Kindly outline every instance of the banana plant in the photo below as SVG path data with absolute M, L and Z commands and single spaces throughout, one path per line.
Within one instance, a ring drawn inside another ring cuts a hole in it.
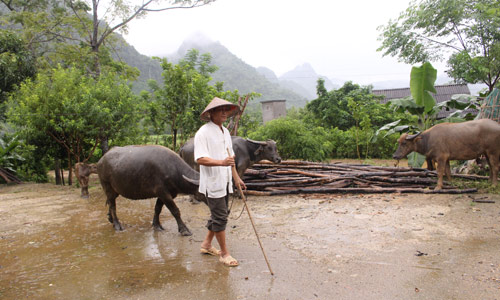
M 20 162 L 24 161 L 24 158 L 17 154 L 15 150 L 20 144 L 17 137 L 10 138 L 5 135 L 0 137 L 0 168 L 8 171 L 15 174 L 16 172 L 14 168 Z

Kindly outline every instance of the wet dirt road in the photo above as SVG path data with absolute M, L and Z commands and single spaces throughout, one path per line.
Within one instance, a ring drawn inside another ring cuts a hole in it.
M 186 196 L 179 196 L 176 200 L 185 222 L 194 234 L 190 237 L 179 236 L 174 218 L 165 208 L 160 218 L 166 231 L 156 233 L 151 226 L 155 200 L 131 201 L 120 197 L 117 201 L 117 212 L 125 231 L 116 233 L 107 219 L 104 195 L 96 182 L 90 188 L 91 199 L 81 199 L 76 187 L 58 187 L 51 184 L 25 184 L 0 188 L 0 299 L 500 299 L 500 196 L 472 194 L 474 198 L 486 197 L 496 203 L 472 203 L 469 195 L 339 195 L 276 197 L 247 197 L 275 277 L 270 275 L 246 214 L 235 220 L 242 208 L 240 200 L 235 201 L 227 233 L 230 250 L 240 263 L 239 267 L 230 269 L 219 263 L 215 257 L 200 255 L 199 245 L 205 234 L 204 226 L 209 212 L 204 204 L 192 205 Z

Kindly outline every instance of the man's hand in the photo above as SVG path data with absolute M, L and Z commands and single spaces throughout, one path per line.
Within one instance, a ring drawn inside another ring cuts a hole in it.
M 234 156 L 228 156 L 230 157 L 226 157 L 222 162 L 222 165 L 225 166 L 235 166 L 235 161 Z
M 239 182 L 239 184 L 242 190 L 246 190 L 246 188 L 247 188 L 245 184 L 241 178 L 238 178 Z
M 235 166 L 235 163 L 234 156 L 232 157 L 228 157 L 223 160 L 218 160 L 211 158 L 207 157 L 203 157 L 199 158 L 196 162 L 200 165 L 209 166 Z

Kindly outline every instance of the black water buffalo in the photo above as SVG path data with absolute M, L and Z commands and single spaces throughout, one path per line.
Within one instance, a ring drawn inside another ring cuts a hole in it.
M 116 213 L 116 199 L 119 195 L 134 200 L 157 197 L 153 222 L 153 227 L 157 230 L 163 230 L 159 218 L 163 204 L 168 208 L 177 221 L 179 232 L 185 236 L 192 234 L 182 220 L 180 212 L 173 200 L 179 192 L 190 194 L 198 194 L 198 186 L 194 183 L 199 180 L 199 174 L 185 163 L 176 153 L 165 147 L 147 145 L 149 146 L 136 146 L 114 147 L 101 158 L 97 165 L 97 170 L 100 181 L 107 198 L 107 203 L 109 207 L 108 219 L 114 226 L 115 230 L 123 230 Z
M 445 171 L 450 181 L 449 160 L 466 160 L 475 159 L 481 155 L 485 155 L 490 167 L 490 179 L 493 185 L 497 185 L 497 176 L 499 168 L 500 144 L 500 126 L 497 122 L 487 119 L 481 119 L 479 120 L 470 121 L 459 123 L 442 123 L 434 126 L 426 131 L 413 135 L 403 134 L 398 141 L 399 145 L 397 151 L 392 155 L 396 159 L 400 159 L 415 151 L 426 156 L 427 160 L 433 160 L 437 162 L 438 182 L 435 190 L 440 190 L 443 185 L 443 176 Z
M 95 164 L 89 164 L 80 162 L 75 164 L 75 174 L 81 188 L 81 197 L 83 198 L 87 198 L 89 197 L 88 186 L 89 178 L 91 174 L 97 174 L 97 165 Z
M 281 158 L 278 153 L 276 144 L 273 140 L 263 141 L 254 141 L 249 139 L 245 139 L 237 136 L 232 136 L 232 142 L 235 155 L 235 163 L 239 176 L 242 177 L 245 170 L 252 166 L 253 164 L 262 160 L 268 160 L 277 163 L 281 163 Z M 179 153 L 183 160 L 195 170 L 199 170 L 199 166 L 194 160 L 194 139 L 190 139 L 180 149 Z

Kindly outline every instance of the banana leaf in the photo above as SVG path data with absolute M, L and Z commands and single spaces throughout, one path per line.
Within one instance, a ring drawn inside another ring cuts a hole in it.
M 436 90 L 434 86 L 437 76 L 437 71 L 429 62 L 425 62 L 421 67 L 412 67 L 411 73 L 410 84 L 410 91 L 413 98 L 416 104 L 425 108 L 425 112 L 429 112 L 433 109 L 436 104 L 435 100 L 431 93 L 436 93 Z
M 413 152 L 408 155 L 408 165 L 412 167 L 417 167 L 419 168 L 423 166 L 423 164 L 426 160 L 425 156 L 421 154 L 416 152 Z

